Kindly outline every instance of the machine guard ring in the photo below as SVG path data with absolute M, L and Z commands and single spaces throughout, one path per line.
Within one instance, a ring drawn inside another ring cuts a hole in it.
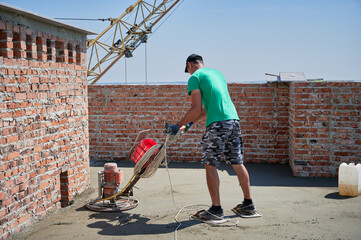
M 119 196 L 115 202 L 111 200 L 107 200 L 96 202 L 96 200 L 85 204 L 85 206 L 89 209 L 93 211 L 102 212 L 117 212 L 129 210 L 134 208 L 138 206 L 139 201 L 137 199 L 125 196 Z

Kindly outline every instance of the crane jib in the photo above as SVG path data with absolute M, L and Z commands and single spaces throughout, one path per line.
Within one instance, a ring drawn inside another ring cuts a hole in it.
M 156 6 L 156 0 L 155 0 L 153 4 L 148 1 L 139 1 L 127 8 L 125 12 L 118 19 L 113 19 L 109 18 L 111 24 L 94 39 L 89 39 L 87 43 L 88 54 L 90 54 L 88 62 L 88 70 L 87 74 L 90 84 L 96 83 L 122 56 L 129 57 L 133 57 L 133 52 L 140 44 L 147 42 L 149 36 L 152 32 L 152 28 L 176 5 L 182 0 L 165 0 Z

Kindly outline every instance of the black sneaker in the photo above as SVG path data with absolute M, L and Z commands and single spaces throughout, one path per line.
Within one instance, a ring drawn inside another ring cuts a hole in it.
M 223 209 L 217 210 L 219 211 L 214 211 L 210 208 L 205 212 L 209 212 L 208 213 L 218 217 L 224 217 L 223 213 Z
M 237 206 L 232 209 L 232 211 L 241 217 L 246 218 L 251 218 L 260 217 L 263 215 L 258 212 L 257 212 L 255 207 L 253 203 L 251 204 L 245 205 L 244 202 L 242 204 L 238 204 Z
M 201 210 L 199 211 L 195 214 L 190 217 L 190 219 L 195 220 L 196 220 L 211 224 L 221 224 L 226 222 L 230 220 L 228 218 L 224 218 L 223 211 L 224 210 L 222 210 L 215 212 L 210 209 L 208 210 Z

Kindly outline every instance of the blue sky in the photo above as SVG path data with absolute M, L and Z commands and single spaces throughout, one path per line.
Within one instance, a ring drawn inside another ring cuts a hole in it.
M 127 75 L 125 79 L 125 59 L 120 60 L 98 83 L 126 83 L 144 82 L 147 76 L 147 83 L 164 82 L 186 82 L 189 76 L 184 71 L 186 57 L 192 53 L 198 53 L 204 57 L 206 67 L 216 68 L 223 72 L 228 82 L 245 82 L 275 80 L 264 73 L 295 72 L 304 72 L 307 78 L 322 78 L 326 80 L 361 80 L 361 0 L 200 0 L 185 0 L 158 30 L 152 35 L 147 44 L 147 71 L 145 71 L 145 48 L 144 43 L 135 50 L 133 58 L 127 59 Z M 136 2 L 128 0 L 111 0 L 96 1 L 92 0 L 62 1 L 28 0 L 11 0 L 3 2 L 52 18 L 65 17 L 78 18 L 98 18 L 119 17 L 127 7 Z M 64 21 L 64 22 L 99 33 L 108 26 L 108 22 L 80 21 Z

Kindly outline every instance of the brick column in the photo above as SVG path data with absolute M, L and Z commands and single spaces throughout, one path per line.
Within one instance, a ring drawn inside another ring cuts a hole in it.
M 75 45 L 71 43 L 68 43 L 68 61 L 71 65 L 72 64 L 76 63 L 76 56 Z
M 360 139 L 361 127 L 360 123 L 361 119 L 360 115 L 361 105 L 361 84 L 356 82 L 328 82 L 292 83 L 290 91 L 290 164 L 295 176 L 316 177 L 337 177 L 338 166 L 343 162 L 352 162 L 356 163 L 360 160 L 361 154 L 361 143 Z
M 31 34 L 27 34 L 26 37 L 26 57 L 27 59 L 31 59 L 36 60 L 37 58 L 37 49 L 36 40 L 36 36 Z
M 37 36 L 39 37 L 36 37 L 37 51 L 37 59 L 40 61 L 46 61 L 47 59 L 47 51 L 46 38 Z
M 13 49 L 13 44 L 12 39 L 13 41 L 13 35 L 12 31 L 0 31 L 0 56 L 2 56 L 5 58 L 13 58 L 14 54 Z
M 77 45 L 76 48 L 76 62 L 78 65 L 82 65 L 86 63 L 86 49 L 85 44 L 81 44 L 83 45 Z
M 67 44 L 63 41 L 57 41 L 55 42 L 56 52 L 56 62 L 68 62 L 68 49 L 66 47 Z
M 14 54 L 14 58 L 18 58 L 22 59 L 26 58 L 26 36 L 24 32 L 20 32 L 18 33 L 14 33 L 13 36 L 14 37 L 13 40 Z
M 51 39 L 47 39 L 46 41 L 47 47 L 47 58 L 49 62 L 55 62 L 56 60 L 56 53 L 55 44 L 55 40 Z

